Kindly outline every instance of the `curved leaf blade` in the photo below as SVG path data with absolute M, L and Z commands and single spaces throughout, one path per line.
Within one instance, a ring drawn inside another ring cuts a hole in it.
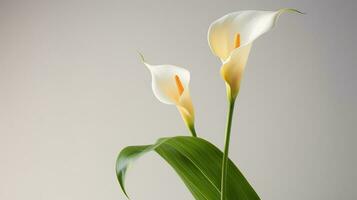
M 183 181 L 196 200 L 219 200 L 221 192 L 220 191 L 222 152 L 215 146 L 204 139 L 186 136 L 180 136 L 176 137 L 159 139 L 154 145 L 134 146 L 127 147 L 121 151 L 117 159 L 116 168 L 117 177 L 124 193 L 128 196 L 125 187 L 125 175 L 129 164 L 147 152 L 154 150 L 155 151 L 170 164 Z M 229 161 L 228 170 L 229 176 L 227 180 L 227 200 L 258 200 L 260 199 L 254 190 L 239 170 L 232 161 Z

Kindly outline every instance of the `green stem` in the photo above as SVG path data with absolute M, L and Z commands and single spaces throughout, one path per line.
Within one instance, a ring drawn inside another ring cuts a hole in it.
M 194 124 L 188 126 L 191 133 L 193 137 L 197 137 L 197 135 Z
M 233 113 L 234 109 L 235 99 L 230 99 L 229 102 L 229 110 L 227 116 L 226 133 L 225 138 L 225 142 L 223 158 L 222 165 L 221 187 L 221 200 L 225 200 L 226 192 L 226 182 L 228 166 L 228 156 L 229 152 L 230 136 L 232 123 Z

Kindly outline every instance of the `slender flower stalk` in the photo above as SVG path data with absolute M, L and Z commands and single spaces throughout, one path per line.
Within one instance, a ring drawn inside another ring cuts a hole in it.
M 227 191 L 227 183 L 228 163 L 229 159 L 228 156 L 229 154 L 230 140 L 232 123 L 234 110 L 234 107 L 237 95 L 238 95 L 240 87 L 240 80 L 241 82 L 244 67 L 240 67 L 243 69 L 239 70 L 238 69 L 239 73 L 234 74 L 238 77 L 235 78 L 238 80 L 236 84 L 239 85 L 235 88 L 232 88 L 230 84 L 226 82 L 227 98 L 229 107 L 228 108 L 226 127 L 225 134 L 225 140 L 223 156 L 222 161 L 221 184 L 221 200 L 225 200 Z M 234 49 L 239 49 L 240 47 L 241 41 L 240 37 L 241 39 L 240 33 L 236 33 L 234 39 Z M 223 70 L 225 70 L 224 65 L 221 70 L 221 74 L 225 80 L 227 73 Z M 249 56 L 243 56 L 245 57 L 245 61 L 243 61 L 245 67 L 245 65 L 246 61 L 248 57 Z M 248 47 L 248 54 L 250 50 L 250 47 Z
M 188 127 L 193 137 L 197 137 L 197 135 L 194 124 L 190 125 Z
M 218 19 L 211 24 L 208 31 L 208 42 L 213 54 L 219 57 L 222 62 L 221 75 L 226 84 L 227 92 L 227 97 L 229 104 L 229 109 L 227 118 L 227 122 L 225 140 L 224 151 L 222 163 L 221 190 L 221 200 L 225 200 L 227 191 L 227 175 L 229 146 L 233 113 L 235 100 L 238 94 L 243 76 L 253 42 L 262 35 L 272 29 L 275 25 L 277 20 L 281 14 L 288 12 L 298 13 L 303 14 L 299 11 L 294 9 L 281 9 L 276 11 L 270 11 L 248 10 L 230 13 Z
M 228 167 L 228 158 L 230 141 L 231 129 L 233 116 L 235 101 L 235 99 L 231 100 L 229 100 L 229 108 L 227 116 L 227 119 L 225 141 L 224 151 L 222 163 L 222 167 L 221 186 L 221 200 L 224 200 L 226 195 L 226 182 Z

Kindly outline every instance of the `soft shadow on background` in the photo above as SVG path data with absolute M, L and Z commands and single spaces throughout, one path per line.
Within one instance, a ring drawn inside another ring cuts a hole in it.
M 284 7 L 292 7 L 308 13 L 304 16 L 288 14 L 281 17 L 276 28 L 256 41 L 251 53 L 238 102 L 232 133 L 231 158 L 236 162 L 263 200 L 315 200 L 356 199 L 357 169 L 356 127 L 357 101 L 356 35 L 357 3 L 353 0 L 338 1 L 312 0 L 288 1 L 284 0 L 180 1 L 127 1 L 121 0 L 101 1 L 22 1 L 0 0 L 0 199 L 13 200 L 70 200 L 125 199 L 116 181 L 114 167 L 116 156 L 123 147 L 129 145 L 153 143 L 160 136 L 189 135 L 175 107 L 162 104 L 156 100 L 151 91 L 149 71 L 140 63 L 136 50 L 142 51 L 149 62 L 156 64 L 171 63 L 191 70 L 191 93 L 196 108 L 198 133 L 222 148 L 224 133 L 226 105 L 224 84 L 219 75 L 220 62 L 211 53 L 207 44 L 206 34 L 210 22 L 229 12 L 245 9 L 258 9 L 273 10 Z M 174 200 L 191 200 L 191 195 L 170 167 L 154 154 L 150 154 L 137 162 L 128 172 L 128 191 L 135 200 L 169 199 Z

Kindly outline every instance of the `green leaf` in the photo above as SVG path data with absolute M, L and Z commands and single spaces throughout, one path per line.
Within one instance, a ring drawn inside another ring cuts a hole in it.
M 118 180 L 123 191 L 128 197 L 124 183 L 125 175 L 129 164 L 147 152 L 154 150 L 171 165 L 183 181 L 196 200 L 220 200 L 220 196 L 221 166 L 223 153 L 215 146 L 204 139 L 185 136 L 180 136 L 176 137 L 159 139 L 155 144 L 142 146 L 131 146 L 127 147 L 120 152 L 116 164 L 116 171 Z M 258 200 L 260 199 L 243 175 L 230 159 L 229 159 L 227 186 L 227 200 Z

